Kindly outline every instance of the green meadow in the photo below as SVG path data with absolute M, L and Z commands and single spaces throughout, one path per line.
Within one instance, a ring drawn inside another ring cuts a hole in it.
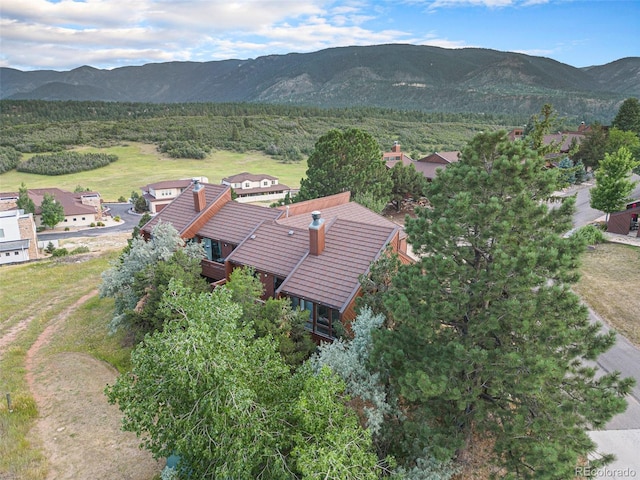
M 118 155 L 117 161 L 103 168 L 66 175 L 52 176 L 23 173 L 13 170 L 0 175 L 0 192 L 16 192 L 23 181 L 28 188 L 46 188 L 55 187 L 72 192 L 78 186 L 99 192 L 104 201 L 109 202 L 117 201 L 119 197 L 129 198 L 132 191 L 140 192 L 140 187 L 160 181 L 205 176 L 212 183 L 217 184 L 225 177 L 244 172 L 256 174 L 266 174 L 277 177 L 281 183 L 295 189 L 299 188 L 301 179 L 306 175 L 306 161 L 294 163 L 283 163 L 260 152 L 249 152 L 241 153 L 226 151 L 213 151 L 205 159 L 199 160 L 170 158 L 158 152 L 154 145 L 138 143 L 103 148 L 83 147 L 75 150 L 85 152 L 96 152 Z

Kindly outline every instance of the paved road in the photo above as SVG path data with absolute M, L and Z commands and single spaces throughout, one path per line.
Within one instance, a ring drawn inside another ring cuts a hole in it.
M 110 208 L 112 217 L 119 216 L 122 221 L 112 226 L 81 229 L 76 231 L 63 232 L 59 231 L 50 232 L 44 231 L 38 233 L 38 241 L 58 240 L 77 237 L 96 237 L 116 233 L 131 232 L 136 225 L 140 222 L 141 215 L 130 213 L 131 204 L 115 203 L 112 204 L 103 204 Z

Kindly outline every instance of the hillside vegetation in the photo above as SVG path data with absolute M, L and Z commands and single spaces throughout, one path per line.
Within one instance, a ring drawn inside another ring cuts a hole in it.
M 180 103 L 203 102 L 207 103 L 242 102 L 327 107 L 370 106 L 428 112 L 472 112 L 484 114 L 515 114 L 527 116 L 538 112 L 544 103 L 552 103 L 560 114 L 576 121 L 609 123 L 623 99 L 640 95 L 640 57 L 624 58 L 610 64 L 579 69 L 547 58 L 478 48 L 449 49 L 427 46 L 391 44 L 374 46 L 333 48 L 305 54 L 271 55 L 254 59 L 205 62 L 169 62 L 102 70 L 85 66 L 66 72 L 48 71 L 25 72 L 9 68 L 0 68 L 0 99 L 85 100 L 121 102 Z

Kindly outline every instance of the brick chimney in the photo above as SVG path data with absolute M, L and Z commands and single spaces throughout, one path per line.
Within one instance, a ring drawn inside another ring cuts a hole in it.
M 325 248 L 325 229 L 324 220 L 320 218 L 322 212 L 313 210 L 312 215 L 313 222 L 309 226 L 309 250 L 311 255 L 319 256 Z
M 196 212 L 201 212 L 206 206 L 206 198 L 204 186 L 198 181 L 200 180 L 195 180 L 193 189 L 194 207 Z
M 399 142 L 397 141 L 395 141 L 393 145 L 392 150 L 393 153 L 397 153 L 401 152 L 401 147 Z

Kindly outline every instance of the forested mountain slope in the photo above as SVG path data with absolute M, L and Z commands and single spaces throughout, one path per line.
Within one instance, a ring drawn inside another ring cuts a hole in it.
M 363 47 L 341 47 L 303 54 L 271 55 L 254 59 L 205 62 L 173 62 L 124 67 L 111 70 L 101 70 L 86 66 L 69 71 L 21 71 L 9 68 L 0 68 L 0 99 L 82 100 L 166 103 L 202 102 L 251 102 L 328 107 L 368 106 L 434 112 L 462 112 L 530 115 L 538 112 L 544 103 L 552 103 L 560 115 L 608 123 L 625 98 L 640 96 L 640 57 L 624 58 L 606 65 L 577 68 L 546 58 L 477 48 L 448 49 L 426 46 L 391 44 Z

